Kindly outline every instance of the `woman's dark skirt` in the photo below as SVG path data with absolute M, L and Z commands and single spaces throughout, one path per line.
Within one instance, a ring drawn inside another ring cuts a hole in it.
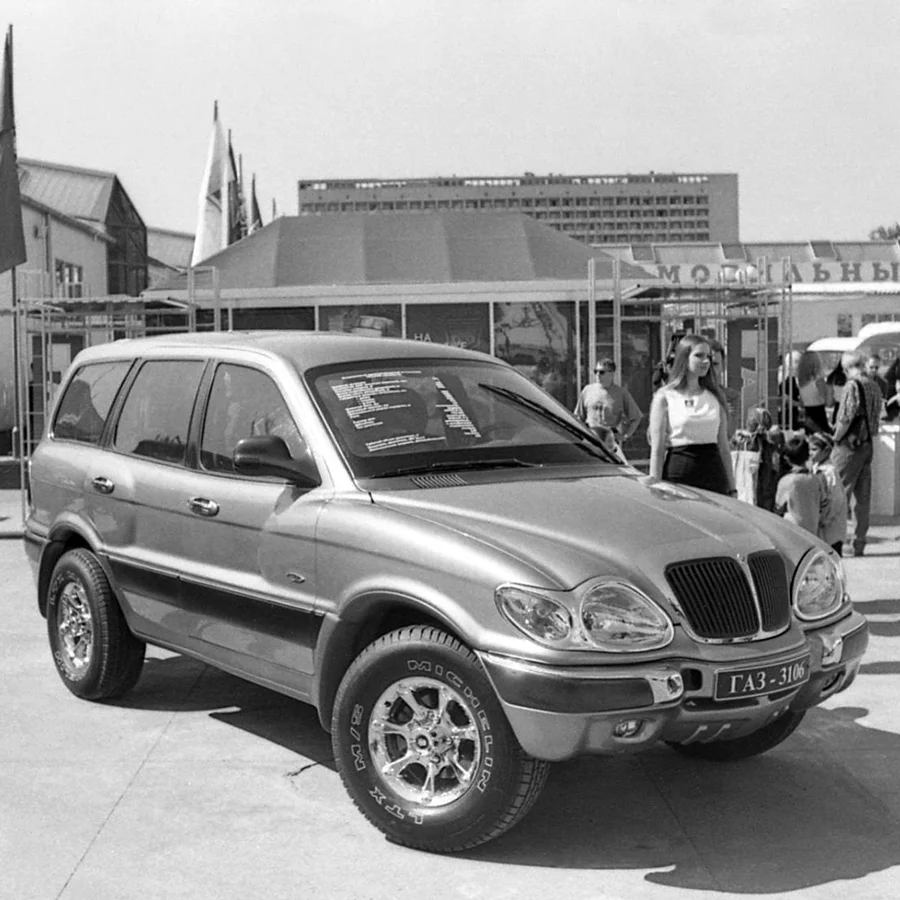
M 804 415 L 806 420 L 805 429 L 808 433 L 813 433 L 817 431 L 821 431 L 830 434 L 832 429 L 829 424 L 825 404 L 815 406 L 808 406 L 804 408 Z
M 698 444 L 668 448 L 666 453 L 662 475 L 663 480 L 678 484 L 682 484 L 723 494 L 729 494 L 729 483 L 718 444 Z

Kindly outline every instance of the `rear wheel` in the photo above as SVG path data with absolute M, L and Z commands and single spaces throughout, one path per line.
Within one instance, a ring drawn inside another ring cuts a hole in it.
M 738 739 L 701 743 L 681 744 L 670 742 L 670 746 L 683 755 L 706 760 L 724 762 L 736 761 L 759 755 L 779 745 L 795 731 L 805 717 L 805 711 L 796 711 L 787 710 L 772 722 L 757 731 Z
M 50 582 L 47 604 L 47 621 L 49 642 L 58 673 L 69 690 L 83 699 L 96 700 L 110 699 L 126 692 L 137 682 L 143 665 L 145 645 L 130 632 L 100 563 L 92 553 L 82 548 L 66 552 L 56 564 Z
M 412 626 L 387 634 L 365 649 L 346 672 L 337 694 L 332 724 L 332 738 L 336 760 L 344 785 L 362 813 L 394 842 L 436 852 L 451 852 L 471 848 L 498 836 L 518 822 L 533 805 L 545 783 L 550 764 L 530 757 L 519 746 L 477 657 L 455 639 L 434 627 Z

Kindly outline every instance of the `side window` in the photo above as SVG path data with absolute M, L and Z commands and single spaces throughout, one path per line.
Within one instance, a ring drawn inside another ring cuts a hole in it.
M 192 408 L 205 363 L 199 361 L 160 360 L 145 363 L 137 375 L 125 400 L 117 426 L 113 446 L 119 451 L 173 463 L 183 463 Z
M 118 362 L 89 364 L 79 369 L 68 385 L 58 407 L 53 432 L 54 438 L 97 444 L 114 399 L 128 371 L 130 362 Z
M 281 437 L 286 443 L 293 457 L 299 459 L 305 452 L 305 445 L 278 388 L 269 376 L 253 368 L 221 363 L 215 373 L 200 444 L 200 462 L 203 467 L 215 471 L 234 472 L 233 459 L 234 447 L 240 439 L 256 435 L 272 434 Z

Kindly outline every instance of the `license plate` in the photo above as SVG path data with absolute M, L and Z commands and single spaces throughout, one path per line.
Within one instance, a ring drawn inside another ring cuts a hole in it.
M 746 668 L 717 672 L 714 697 L 718 700 L 753 697 L 790 689 L 806 682 L 809 678 L 809 654 L 800 658 L 772 665 Z

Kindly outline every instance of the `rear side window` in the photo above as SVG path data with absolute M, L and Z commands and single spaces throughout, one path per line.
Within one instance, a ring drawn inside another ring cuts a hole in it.
M 118 451 L 172 463 L 183 463 L 192 409 L 204 366 L 202 361 L 159 360 L 145 363 L 137 375 L 125 400 L 117 426 L 113 445 Z
M 114 399 L 128 371 L 130 362 L 119 362 L 90 364 L 80 368 L 68 385 L 58 407 L 53 432 L 54 438 L 94 444 L 98 443 Z

